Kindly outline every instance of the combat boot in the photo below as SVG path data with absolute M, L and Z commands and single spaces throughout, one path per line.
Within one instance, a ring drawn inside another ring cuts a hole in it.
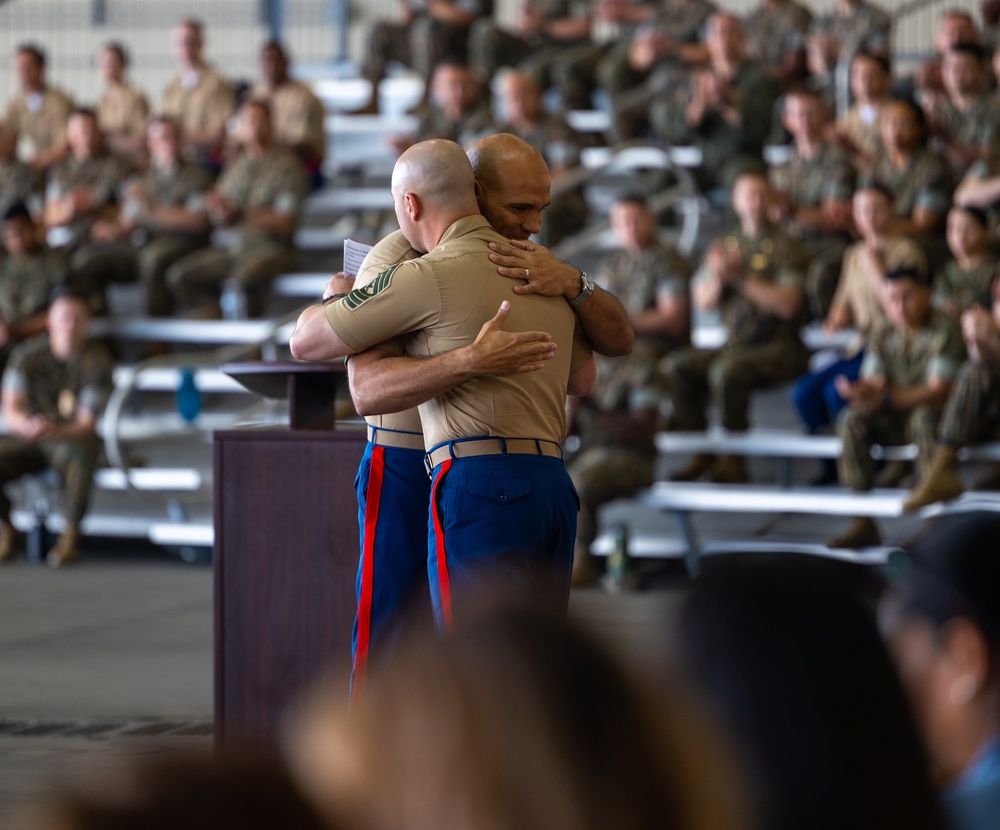
M 711 470 L 717 460 L 715 455 L 702 453 L 695 456 L 683 467 L 669 476 L 668 480 L 675 482 L 683 482 L 696 481 L 703 475 Z
M 964 491 L 959 468 L 956 448 L 951 446 L 938 446 L 928 472 L 911 492 L 909 498 L 904 502 L 903 510 L 909 512 L 939 501 L 946 501 L 956 498 Z
M 724 455 L 719 457 L 713 466 L 711 476 L 712 482 L 726 484 L 742 484 L 748 481 L 745 460 L 742 456 Z
M 19 535 L 9 520 L 2 520 L 0 523 L 0 562 L 7 561 L 13 557 L 15 553 Z
M 854 519 L 846 531 L 829 539 L 826 545 L 832 549 L 857 549 L 881 545 L 881 536 L 877 526 L 871 518 L 859 517 Z
M 46 563 L 53 568 L 75 561 L 79 558 L 79 528 L 77 524 L 68 524 L 53 547 L 49 551 L 46 557 Z

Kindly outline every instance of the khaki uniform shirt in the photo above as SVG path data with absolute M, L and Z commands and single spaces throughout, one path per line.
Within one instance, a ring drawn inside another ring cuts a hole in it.
M 325 111 L 322 103 L 306 84 L 291 79 L 274 90 L 260 83 L 251 90 L 251 99 L 268 102 L 275 140 L 289 148 L 303 143 L 308 147 L 316 162 L 321 163 L 326 155 L 326 134 L 324 124 Z
M 966 355 L 964 342 L 957 324 L 937 309 L 932 309 L 925 326 L 912 337 L 907 337 L 888 322 L 874 331 L 868 343 L 860 374 L 865 378 L 884 376 L 890 386 L 905 388 L 926 384 L 934 378 L 950 382 Z
M 47 87 L 37 96 L 28 96 L 21 92 L 14 96 L 9 102 L 5 119 L 8 127 L 19 135 L 19 156 L 26 161 L 40 153 L 49 151 L 61 144 L 65 139 L 67 121 L 74 107 L 73 101 L 69 95 L 54 87 Z
M 183 134 L 195 134 L 223 129 L 236 108 L 235 92 L 226 79 L 213 68 L 206 68 L 198 74 L 196 83 L 191 88 L 185 88 L 182 77 L 177 75 L 165 88 L 159 112 L 177 119 Z
M 88 342 L 81 357 L 69 362 L 59 361 L 52 355 L 48 333 L 44 333 L 18 346 L 15 350 L 3 375 L 2 389 L 24 395 L 29 413 L 50 416 L 61 422 L 73 421 L 81 409 L 98 415 L 106 403 L 112 389 L 113 361 L 103 346 L 93 342 Z
M 995 255 L 987 255 L 983 262 L 969 270 L 962 270 L 956 260 L 949 260 L 935 282 L 934 300 L 936 305 L 942 306 L 946 300 L 952 302 L 961 312 L 976 304 L 988 310 L 992 307 L 992 287 L 1000 272 L 1000 262 Z
M 837 123 L 837 133 L 845 138 L 863 155 L 869 159 L 873 159 L 881 145 L 880 128 L 881 107 L 873 109 L 863 108 L 856 102 Z
M 397 230 L 375 245 L 365 258 L 355 282 L 355 288 L 362 288 L 375 280 L 379 274 L 401 262 L 419 257 L 419 253 L 413 250 L 401 230 Z M 400 412 L 365 417 L 366 423 L 379 428 L 418 433 L 422 432 L 418 408 L 412 408 Z M 378 346 L 400 356 L 405 355 L 405 347 L 401 338 L 394 338 Z
M 276 146 L 259 158 L 252 158 L 245 154 L 240 156 L 224 170 L 217 184 L 217 189 L 236 207 L 243 212 L 264 209 L 297 216 L 308 193 L 308 186 L 299 159 L 288 150 Z M 263 230 L 244 225 L 240 227 L 239 247 L 244 250 L 263 240 L 276 241 L 291 245 L 291 238 L 278 237 Z
M 512 308 L 506 331 L 546 330 L 558 346 L 555 356 L 541 371 L 510 376 L 476 378 L 420 406 L 426 448 L 452 439 L 493 435 L 561 442 L 565 433 L 565 407 L 568 377 L 583 367 L 590 356 L 590 346 L 577 330 L 575 314 L 563 298 L 512 294 L 509 278 L 500 277 L 489 257 L 488 242 L 506 243 L 480 215 L 464 217 L 450 226 L 433 252 L 390 268 L 369 285 L 328 306 L 325 313 L 332 328 L 353 351 L 360 351 L 402 333 L 408 356 L 431 357 L 473 342 L 483 323 L 493 317 L 503 300 L 509 300 Z
M 108 87 L 97 102 L 95 109 L 100 129 L 105 133 L 123 134 L 134 137 L 143 135 L 149 113 L 149 103 L 144 93 L 135 87 L 124 85 Z
M 856 242 L 845 251 L 840 278 L 831 305 L 845 304 L 850 307 L 855 328 L 866 334 L 886 322 L 885 312 L 879 297 L 878 276 L 871 273 L 863 264 L 864 242 Z M 890 240 L 885 246 L 887 252 L 895 242 Z

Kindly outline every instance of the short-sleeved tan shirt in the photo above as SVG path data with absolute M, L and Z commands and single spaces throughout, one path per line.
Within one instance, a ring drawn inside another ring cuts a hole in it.
M 195 134 L 222 129 L 235 112 L 236 102 L 234 89 L 221 74 L 212 68 L 206 68 L 198 74 L 196 84 L 185 89 L 182 77 L 177 75 L 165 88 L 159 112 L 177 120 L 184 135 Z
M 569 375 L 584 366 L 592 351 L 577 328 L 575 315 L 563 298 L 512 294 L 510 280 L 499 275 L 489 257 L 488 242 L 506 243 L 480 215 L 464 217 L 448 228 L 437 247 L 425 256 L 395 265 L 379 275 L 375 281 L 327 307 L 325 316 L 336 333 L 355 352 L 402 334 L 408 356 L 430 357 L 472 343 L 484 322 L 493 317 L 504 299 L 511 303 L 511 315 L 505 328 L 509 331 L 547 330 L 557 345 L 555 356 L 541 371 L 504 377 L 479 377 L 419 406 L 427 449 L 447 440 L 488 435 L 560 442 L 565 434 L 565 405 Z
M 116 85 L 108 88 L 99 99 L 95 108 L 99 126 L 102 132 L 132 136 L 143 136 L 147 118 L 149 114 L 149 103 L 144 93 L 137 88 L 127 85 Z
M 376 244 L 364 259 L 355 283 L 355 288 L 362 288 L 375 280 L 380 273 L 401 262 L 419 257 L 419 253 L 413 249 L 401 230 L 397 230 Z M 371 425 L 379 428 L 418 433 L 422 432 L 419 413 L 416 407 L 400 412 L 369 416 L 364 419 Z M 405 354 L 405 346 L 399 337 L 377 345 L 399 356 Z
M 301 144 L 307 145 L 317 161 L 321 162 L 326 156 L 326 136 L 324 126 L 324 106 L 307 85 L 297 81 L 290 80 L 275 89 L 271 89 L 261 84 L 254 87 L 251 93 L 252 100 L 266 101 L 270 109 L 275 139 L 289 148 Z
M 7 126 L 19 135 L 19 155 L 27 161 L 40 153 L 47 152 L 60 145 L 65 139 L 67 121 L 74 107 L 73 100 L 69 95 L 54 87 L 47 87 L 36 97 L 18 93 L 9 102 L 6 115 Z

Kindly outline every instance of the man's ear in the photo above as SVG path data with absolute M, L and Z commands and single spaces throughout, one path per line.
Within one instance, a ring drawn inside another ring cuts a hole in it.
M 411 221 L 417 221 L 422 213 L 422 206 L 418 195 L 409 191 L 404 194 L 404 203 L 407 214 Z
M 477 202 L 481 204 L 484 196 L 485 191 L 483 186 L 477 177 L 474 181 L 474 187 L 475 197 Z

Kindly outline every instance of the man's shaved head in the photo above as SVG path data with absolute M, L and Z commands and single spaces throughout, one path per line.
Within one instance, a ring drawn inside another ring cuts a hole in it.
M 474 202 L 475 187 L 473 171 L 468 159 L 460 146 L 454 142 L 445 140 L 429 140 L 413 145 L 400 156 L 393 170 L 391 189 L 396 198 L 406 192 L 416 193 L 426 208 L 432 209 Z
M 497 232 L 511 239 L 524 239 L 539 232 L 542 213 L 549 203 L 551 178 L 547 165 L 538 151 L 520 137 L 507 133 L 499 133 L 482 138 L 466 151 L 478 185 L 477 195 L 480 210 Z
M 463 217 L 480 213 L 476 198 L 475 180 L 469 160 L 459 145 L 451 141 L 436 139 L 415 144 L 400 156 L 393 170 L 391 188 L 397 220 L 407 239 L 415 250 L 426 252 L 435 247 L 444 231 L 453 223 Z

